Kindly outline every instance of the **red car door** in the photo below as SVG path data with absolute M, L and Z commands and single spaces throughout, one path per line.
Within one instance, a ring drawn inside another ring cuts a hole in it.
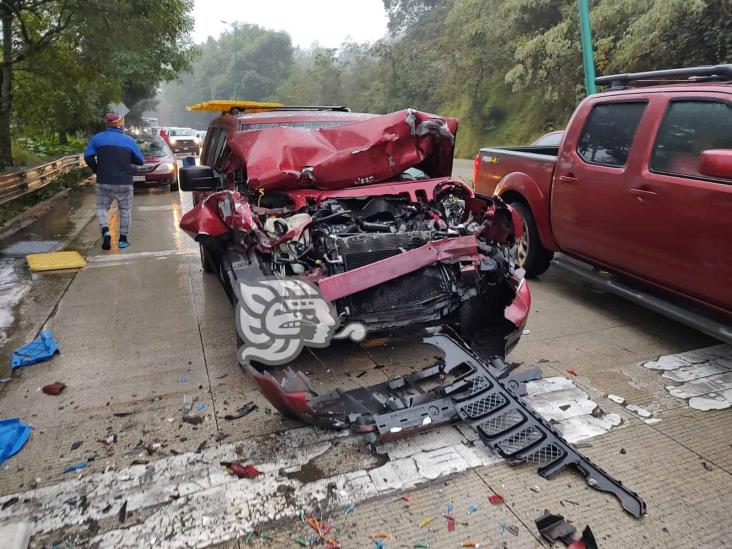
M 631 270 L 634 264 L 634 248 L 633 239 L 637 230 L 637 224 L 628 211 L 627 202 L 630 183 L 628 173 L 639 169 L 640 156 L 635 153 L 634 141 L 639 123 L 644 115 L 648 102 L 645 98 L 612 97 L 612 99 L 599 97 L 595 100 L 591 99 L 580 106 L 574 116 L 575 121 L 585 120 L 583 125 L 571 122 L 556 164 L 551 201 L 551 222 L 555 238 L 561 249 L 595 262 L 625 270 Z
M 629 208 L 638 230 L 632 239 L 635 262 L 633 271 L 647 280 L 689 297 L 732 311 L 732 180 L 710 177 L 700 173 L 700 158 L 703 151 L 713 149 L 732 149 L 732 94 L 689 93 L 660 94 L 653 98 L 648 111 L 648 139 L 641 170 L 631 175 Z

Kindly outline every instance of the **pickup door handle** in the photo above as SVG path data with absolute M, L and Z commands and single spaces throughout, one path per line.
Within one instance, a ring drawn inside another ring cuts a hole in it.
M 570 174 L 559 176 L 559 181 L 564 183 L 571 184 L 577 183 L 577 179 L 571 172 Z
M 645 197 L 655 196 L 657 193 L 649 188 L 647 187 L 640 187 L 638 188 L 631 188 L 630 193 L 636 196 Z

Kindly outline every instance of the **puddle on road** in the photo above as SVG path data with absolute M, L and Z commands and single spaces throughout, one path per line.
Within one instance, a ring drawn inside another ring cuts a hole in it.
M 30 283 L 25 272 L 24 263 L 24 259 L 0 259 L 0 345 L 4 345 L 8 338 L 9 331 L 13 328 L 18 307 L 21 301 L 30 288 Z
M 0 249 L 0 255 L 6 257 L 23 258 L 30 254 L 36 254 L 52 252 L 60 250 L 63 246 L 63 242 L 58 240 L 42 240 L 38 241 L 28 240 L 20 240 Z

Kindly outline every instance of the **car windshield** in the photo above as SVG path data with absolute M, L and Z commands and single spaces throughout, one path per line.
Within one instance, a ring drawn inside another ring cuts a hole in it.
M 152 139 L 140 139 L 136 140 L 138 146 L 144 155 L 150 155 L 163 156 L 168 153 L 166 143 L 160 138 L 156 138 Z
M 171 136 L 195 136 L 196 134 L 195 130 L 186 128 L 172 128 L 169 132 L 170 137 Z

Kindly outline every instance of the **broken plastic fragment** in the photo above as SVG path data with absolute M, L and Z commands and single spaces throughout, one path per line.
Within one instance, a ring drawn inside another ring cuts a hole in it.
M 345 509 L 346 514 L 352 514 L 354 510 L 354 508 L 353 504 L 349 503 L 346 508 L 346 511 Z
M 620 396 L 612 394 L 608 394 L 607 397 L 610 400 L 618 404 L 624 404 L 626 399 Z
M 468 548 L 479 548 L 480 546 L 477 542 L 470 540 L 466 540 L 468 541 L 464 541 L 461 545 L 461 547 Z
M 468 512 L 468 514 L 472 514 L 478 511 L 478 507 L 476 504 L 472 504 L 469 509 Z
M 28 366 L 50 359 L 55 354 L 59 352 L 58 344 L 51 332 L 45 329 L 40 336 L 12 353 L 12 369 Z
M 42 387 L 42 392 L 49 395 L 57 395 L 61 393 L 66 387 L 65 383 L 56 382 Z
M 577 376 L 577 373 L 575 368 L 567 368 L 565 371 L 569 374 L 573 376 Z
M 504 500 L 503 496 L 499 494 L 495 494 L 490 496 L 489 495 L 488 501 L 493 505 L 497 505 L 503 502 Z
M 83 461 L 78 463 L 67 466 L 63 471 L 65 473 L 76 472 L 83 469 L 87 466 L 87 462 Z
M 563 515 L 554 515 L 545 510 L 543 515 L 535 519 L 536 526 L 542 536 L 552 543 L 558 539 L 567 544 L 571 543 L 576 532 L 576 528 L 565 521 Z
M 249 464 L 244 466 L 239 463 L 231 462 L 220 462 L 220 465 L 224 466 L 230 472 L 239 478 L 254 478 L 262 474 L 262 473 L 253 466 Z
M 423 519 L 419 524 L 420 529 L 421 528 L 426 526 L 433 522 L 436 517 L 434 516 Z
M 451 532 L 455 531 L 456 527 L 456 522 L 453 518 L 449 518 L 447 522 L 447 532 Z

